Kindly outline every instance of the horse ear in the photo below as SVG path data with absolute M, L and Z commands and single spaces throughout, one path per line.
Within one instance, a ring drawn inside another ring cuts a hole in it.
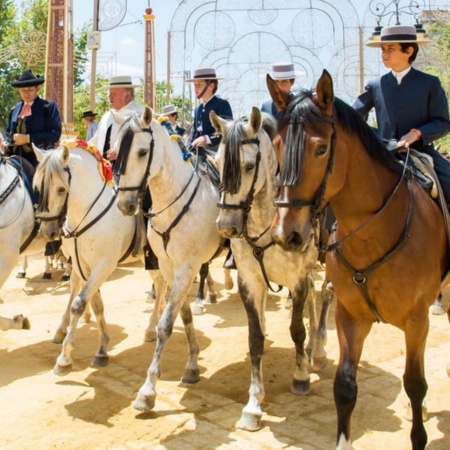
M 331 76 L 325 69 L 322 74 L 316 85 L 316 94 L 319 106 L 327 115 L 332 115 L 333 109 L 334 94 L 333 89 L 333 84 Z
M 62 150 L 61 158 L 63 165 L 66 165 L 70 156 L 70 150 L 68 146 L 63 144 L 62 147 L 61 145 L 63 152 Z
M 214 111 L 211 111 L 210 114 L 210 119 L 212 124 L 218 133 L 222 134 L 223 136 L 225 129 L 225 121 L 218 116 L 217 115 Z
M 262 121 L 261 111 L 256 107 L 252 107 L 252 112 L 250 118 L 250 126 L 254 134 L 256 134 L 260 129 Z
M 40 149 L 32 143 L 32 148 L 36 157 L 38 161 L 39 162 L 40 162 L 44 159 L 45 153 L 46 152 Z
M 153 117 L 153 113 L 150 107 L 146 105 L 144 111 L 143 111 L 141 120 L 141 124 L 143 128 L 147 128 L 149 127 Z
M 291 96 L 290 94 L 285 92 L 281 91 L 276 82 L 271 78 L 269 74 L 267 74 L 266 79 L 268 89 L 272 99 L 279 110 L 284 110 L 290 102 Z

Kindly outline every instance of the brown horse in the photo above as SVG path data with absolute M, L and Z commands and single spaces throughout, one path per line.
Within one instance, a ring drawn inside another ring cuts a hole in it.
M 334 383 L 334 397 L 337 410 L 337 449 L 351 450 L 350 423 L 357 396 L 356 374 L 364 343 L 374 322 L 380 321 L 392 324 L 404 332 L 406 344 L 406 365 L 403 379 L 405 390 L 410 400 L 413 415 L 411 435 L 412 449 L 425 449 L 427 441 L 422 415 L 422 406 L 427 390 L 424 366 L 424 352 L 429 326 L 429 307 L 447 281 L 449 250 L 441 209 L 410 176 L 408 171 L 385 149 L 373 132 L 352 108 L 334 96 L 331 76 L 324 71 L 314 91 L 303 91 L 292 99 L 281 92 L 268 76 L 269 91 L 278 108 L 284 110 L 279 122 L 278 134 L 274 142 L 282 167 L 279 196 L 275 203 L 279 208 L 271 229 L 273 239 L 284 248 L 296 251 L 304 249 L 321 210 L 328 201 L 337 217 L 337 226 L 327 246 L 326 269 L 334 287 L 337 301 L 335 317 L 340 348 L 340 356 Z

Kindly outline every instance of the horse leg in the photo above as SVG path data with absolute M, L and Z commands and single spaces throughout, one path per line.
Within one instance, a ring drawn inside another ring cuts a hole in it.
M 207 294 L 205 299 L 205 303 L 208 304 L 213 304 L 217 303 L 217 294 L 215 291 L 215 283 L 213 278 L 209 270 L 208 270 L 206 278 L 207 290 Z
M 264 316 L 265 306 L 267 298 L 267 287 L 264 280 L 260 280 L 259 284 L 254 277 L 242 275 L 238 272 L 238 288 L 247 314 L 249 330 L 249 347 L 251 363 L 251 376 L 249 392 L 249 400 L 242 412 L 241 417 L 238 423 L 238 427 L 244 430 L 253 431 L 259 430 L 261 426 L 262 410 L 261 405 L 265 395 L 265 392 L 261 367 L 262 356 L 264 352 L 265 329 Z
M 192 384 L 199 381 L 199 369 L 198 364 L 199 346 L 197 341 L 193 322 L 193 318 L 188 299 L 182 304 L 180 314 L 182 319 L 189 345 L 189 357 L 181 382 Z
M 61 253 L 60 261 L 61 259 L 64 263 L 63 266 L 65 266 L 65 271 L 62 277 L 62 281 L 69 281 L 70 279 L 71 274 L 72 270 L 71 258 L 66 259 L 64 255 Z
M 324 280 L 321 290 L 321 297 L 322 305 L 320 314 L 318 328 L 317 326 L 315 337 L 315 342 L 312 354 L 311 366 L 313 370 L 318 371 L 323 369 L 327 364 L 327 353 L 325 348 L 327 341 L 327 320 L 330 306 L 334 296 L 334 292 L 327 289 L 328 280 Z
M 104 316 L 104 309 L 103 302 L 101 296 L 100 289 L 92 297 L 90 303 L 96 317 L 97 324 L 98 328 L 100 345 L 94 357 L 92 364 L 93 367 L 103 367 L 107 366 L 109 361 L 109 357 L 107 353 L 107 349 L 109 342 L 109 335 L 107 329 L 106 322 Z
M 413 450 L 421 450 L 425 449 L 427 442 L 427 436 L 423 422 L 423 404 L 428 387 L 425 377 L 424 362 L 424 353 L 429 324 L 427 311 L 419 317 L 414 320 L 408 321 L 405 328 L 406 352 L 406 362 L 403 380 L 405 390 L 410 400 L 412 412 L 412 427 L 410 435 Z
M 308 287 L 306 295 L 306 301 L 308 308 L 309 317 L 308 340 L 305 346 L 305 350 L 308 356 L 309 362 L 311 359 L 311 355 L 313 351 L 315 344 L 315 337 L 317 330 L 317 317 L 315 305 L 316 299 L 315 293 L 314 280 L 310 273 L 307 277 L 308 283 Z M 292 293 L 291 295 L 291 301 L 292 299 Z
M 24 279 L 26 276 L 26 272 L 28 265 L 27 257 L 25 254 L 22 258 L 22 263 L 17 274 L 16 278 L 20 279 Z
M 156 384 L 161 372 L 160 359 L 165 345 L 172 333 L 175 320 L 184 302 L 188 303 L 188 296 L 192 283 L 194 277 L 194 273 L 187 273 L 182 276 L 175 274 L 174 281 L 169 300 L 159 321 L 157 329 L 157 342 L 153 358 L 147 372 L 146 380 L 139 390 L 133 406 L 136 409 L 140 411 L 148 411 L 154 408 L 156 397 Z M 183 321 L 187 321 L 190 317 L 190 325 L 185 322 L 185 327 L 191 327 L 193 333 L 192 315 L 190 315 L 186 312 L 186 305 L 184 305 Z M 192 337 L 188 332 L 188 338 L 190 345 Z M 179 270 L 183 270 L 180 266 Z
M 334 380 L 334 399 L 337 412 L 337 450 L 351 450 L 350 426 L 352 413 L 356 404 L 357 396 L 357 386 L 356 375 L 358 366 L 363 348 L 364 342 L 372 326 L 372 322 L 368 321 L 357 321 L 353 319 L 339 302 L 337 302 L 335 315 L 338 338 L 340 350 L 340 357 Z
M 30 329 L 30 323 L 28 319 L 22 315 L 17 315 L 12 318 L 12 319 L 0 316 L 0 330 L 2 331 L 6 331 L 11 329 L 15 329 L 19 330 L 24 329 Z
M 231 269 L 224 268 L 224 285 L 226 290 L 229 290 L 233 289 L 234 285 L 234 282 L 232 277 L 231 276 Z
M 52 279 L 52 272 L 51 274 L 52 268 L 52 260 L 53 256 L 50 256 L 44 255 L 45 267 L 42 279 Z
M 209 271 L 209 267 L 208 263 L 203 263 L 200 269 L 200 280 L 196 300 L 192 308 L 193 315 L 203 315 L 205 311 L 203 303 L 204 297 L 204 289 L 205 281 Z
M 165 306 L 165 293 L 167 284 L 161 274 L 159 270 L 151 271 L 151 277 L 153 281 L 153 285 L 155 288 L 155 296 L 156 294 L 153 310 L 150 317 L 149 324 L 146 330 L 145 329 L 144 341 L 147 342 L 155 341 L 157 337 L 157 326 L 161 313 Z
M 293 380 L 291 386 L 291 392 L 297 395 L 308 395 L 310 391 L 310 375 L 308 369 L 308 356 L 305 349 L 306 331 L 303 318 L 303 314 L 305 303 L 311 295 L 311 285 L 309 276 L 305 276 L 299 280 L 298 284 L 292 290 L 293 306 L 291 318 L 290 331 L 291 337 L 295 345 L 296 358 L 296 368 L 293 376 Z M 315 317 L 315 310 L 312 315 Z

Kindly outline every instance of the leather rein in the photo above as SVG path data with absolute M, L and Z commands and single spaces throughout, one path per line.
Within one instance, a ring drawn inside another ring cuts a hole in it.
M 315 231 L 316 239 L 316 243 L 321 251 L 329 252 L 335 251 L 344 265 L 352 276 L 353 281 L 359 288 L 368 306 L 374 315 L 377 322 L 387 323 L 381 316 L 369 295 L 367 285 L 367 275 L 391 259 L 395 253 L 401 249 L 410 236 L 409 231 L 411 226 L 414 207 L 414 199 L 411 181 L 411 177 L 407 171 L 407 161 L 409 157 L 409 148 L 401 177 L 389 197 L 380 209 L 371 217 L 339 240 L 336 240 L 336 233 L 337 225 L 335 225 L 332 234 L 334 242 L 330 244 L 322 245 L 318 240 L 319 217 L 323 210 L 321 206 L 324 202 L 324 197 L 329 175 L 331 174 L 335 156 L 336 141 L 337 139 L 335 123 L 333 116 L 324 116 L 320 119 L 331 124 L 333 128 L 333 132 L 330 141 L 330 156 L 323 180 L 316 193 L 311 201 L 298 200 L 294 200 L 286 202 L 275 200 L 273 205 L 279 207 L 301 208 L 307 206 L 311 206 L 311 224 Z M 370 266 L 363 270 L 358 270 L 353 267 L 344 256 L 340 247 L 343 241 L 354 235 L 380 215 L 388 206 L 398 191 L 403 180 L 406 180 L 409 194 L 409 204 L 408 213 L 404 230 L 395 246 L 382 257 L 376 261 Z
M 258 138 L 241 140 L 240 145 L 255 144 L 258 150 L 256 156 L 256 160 L 253 179 L 250 189 L 245 200 L 238 204 L 230 204 L 225 202 L 225 193 L 224 193 L 221 201 L 217 204 L 218 208 L 225 210 L 243 210 L 243 226 L 242 235 L 253 250 L 253 254 L 260 266 L 266 284 L 272 292 L 277 293 L 281 291 L 282 286 L 278 286 L 278 290 L 274 290 L 271 286 L 265 268 L 263 261 L 265 249 L 266 250 L 275 244 L 273 240 L 264 246 L 259 246 L 255 243 L 266 234 L 270 228 L 270 224 L 260 235 L 252 237 L 248 235 L 248 231 L 247 222 L 254 198 L 255 188 L 258 177 L 260 162 L 261 158 L 260 141 Z

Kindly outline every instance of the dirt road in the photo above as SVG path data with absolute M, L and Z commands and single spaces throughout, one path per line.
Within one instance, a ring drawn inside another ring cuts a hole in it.
M 102 289 L 106 318 L 110 333 L 110 363 L 107 368 L 90 368 L 97 344 L 96 323 L 84 324 L 77 329 L 73 372 L 64 378 L 55 377 L 52 370 L 61 347 L 51 342 L 68 298 L 70 284 L 59 281 L 63 271 L 56 271 L 53 280 L 41 280 L 42 260 L 34 258 L 30 263 L 26 280 L 17 280 L 13 272 L 0 293 L 4 303 L 0 305 L 0 314 L 6 317 L 21 313 L 30 317 L 31 330 L 0 332 L 0 401 L 1 415 L 0 448 L 4 450 L 41 449 L 89 450 L 158 449 L 282 449 L 328 450 L 334 448 L 336 421 L 332 389 L 338 354 L 332 307 L 329 319 L 328 365 L 322 372 L 312 375 L 312 389 L 309 397 L 295 397 L 289 390 L 294 364 L 294 354 L 289 332 L 289 311 L 284 308 L 285 290 L 279 295 L 270 295 L 267 311 L 267 339 L 263 365 L 266 392 L 262 429 L 253 433 L 237 429 L 236 424 L 247 401 L 250 375 L 247 341 L 247 321 L 236 287 L 231 291 L 224 290 L 220 260 L 214 264 L 213 273 L 219 296 L 218 304 L 207 306 L 207 314 L 194 319 L 201 351 L 200 357 L 201 381 L 193 386 L 179 382 L 187 359 L 187 342 L 179 318 L 162 359 L 162 374 L 157 386 L 158 395 L 153 412 L 140 413 L 131 407 L 135 396 L 143 381 L 156 344 L 142 342 L 152 305 L 144 301 L 151 282 L 141 266 L 128 265 L 117 269 Z M 353 445 L 362 450 L 409 449 L 410 422 L 405 418 L 407 398 L 402 387 L 404 360 L 403 334 L 389 325 L 375 325 L 366 343 L 358 375 L 359 395 L 352 425 Z M 446 316 L 432 316 L 426 355 L 426 369 L 429 386 L 427 401 L 429 418 L 426 423 L 430 450 L 447 450 L 450 446 L 450 401 L 448 395 L 450 384 L 445 368 L 450 359 L 450 331 Z M 316 288 L 320 286 L 323 272 L 318 271 Z M 444 292 L 444 301 L 447 306 L 449 294 Z

